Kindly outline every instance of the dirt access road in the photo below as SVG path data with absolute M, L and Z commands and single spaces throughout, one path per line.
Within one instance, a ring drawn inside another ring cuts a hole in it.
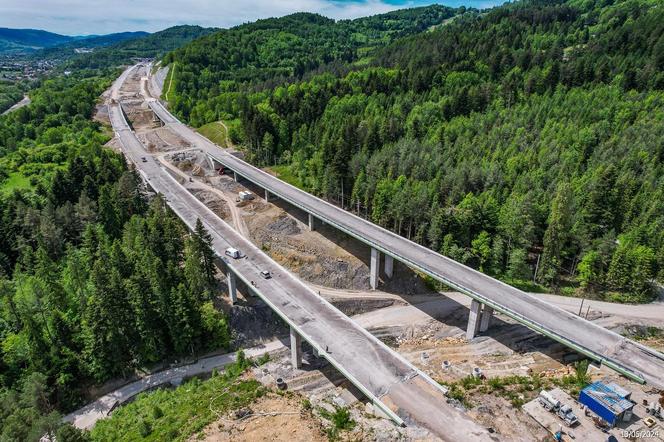
M 110 120 L 120 140 L 124 153 L 154 190 L 162 194 L 175 214 L 192 229 L 199 218 L 212 237 L 214 249 L 219 256 L 224 257 L 224 250 L 231 246 L 242 250 L 246 256 L 242 259 L 228 260 L 227 264 L 235 275 L 247 284 L 262 270 L 272 270 L 273 278 L 263 281 L 252 290 L 260 297 L 324 357 L 388 414 L 407 423 L 425 427 L 441 438 L 452 440 L 471 438 L 478 440 L 491 440 L 495 438 L 483 427 L 478 425 L 463 413 L 446 403 L 440 387 L 423 373 L 317 295 L 286 270 L 278 265 L 259 249 L 218 217 L 179 184 L 167 170 L 152 158 L 141 159 L 152 156 L 140 142 L 125 120 L 121 104 L 110 102 L 109 107 Z M 129 75 L 140 75 L 141 68 L 129 68 L 113 86 L 119 89 Z M 112 92 L 111 97 L 119 95 Z
M 539 332 L 634 379 L 641 379 L 659 388 L 664 388 L 664 380 L 661 375 L 664 371 L 664 355 L 542 300 L 417 244 L 298 189 L 280 180 L 226 152 L 176 119 L 162 103 L 145 93 L 146 102 L 164 124 L 192 145 L 204 150 L 217 161 L 250 181 L 329 224 L 367 244 L 373 248 L 425 273 L 506 315 L 530 328 Z

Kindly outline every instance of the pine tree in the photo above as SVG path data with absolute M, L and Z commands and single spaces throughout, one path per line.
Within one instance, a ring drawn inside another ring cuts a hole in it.
M 561 183 L 554 197 L 552 202 L 548 225 L 544 235 L 543 252 L 541 266 L 541 270 L 538 275 L 538 279 L 548 284 L 556 284 L 562 267 L 562 261 L 565 256 L 567 249 L 568 242 L 571 236 L 572 220 L 572 198 L 570 185 L 566 183 Z
M 200 219 L 197 219 L 193 237 L 195 241 L 195 251 L 199 254 L 208 286 L 211 288 L 215 285 L 215 279 L 216 269 L 214 264 L 215 254 L 213 247 L 212 237 L 205 229 Z

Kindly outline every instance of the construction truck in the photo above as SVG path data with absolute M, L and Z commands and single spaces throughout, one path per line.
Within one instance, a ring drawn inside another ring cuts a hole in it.
M 560 407 L 557 411 L 557 415 L 570 427 L 575 425 L 578 421 L 578 420 L 573 411 L 571 406 L 565 404 Z
M 561 419 L 570 427 L 576 424 L 578 421 L 570 405 L 563 404 L 558 400 L 549 392 L 543 389 L 538 396 L 538 400 L 540 403 L 546 410 L 556 414 Z

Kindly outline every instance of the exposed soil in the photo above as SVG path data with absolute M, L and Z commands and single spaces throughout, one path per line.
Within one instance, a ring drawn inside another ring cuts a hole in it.
M 536 373 L 559 377 L 571 371 L 569 363 L 579 356 L 556 343 L 498 314 L 489 331 L 469 342 L 464 338 L 469 309 L 453 300 L 443 309 L 434 314 L 424 304 L 423 295 L 432 292 L 416 273 L 395 262 L 394 277 L 388 281 L 381 272 L 383 297 L 370 296 L 369 285 L 369 247 L 316 220 L 316 231 L 309 230 L 305 214 L 273 196 L 265 203 L 263 190 L 242 179 L 238 184 L 231 175 L 217 175 L 198 151 L 179 152 L 191 147 L 167 128 L 155 126 L 150 110 L 130 101 L 123 106 L 140 136 L 164 163 L 169 162 L 180 171 L 178 179 L 197 197 L 229 223 L 236 222 L 236 228 L 274 259 L 304 280 L 319 287 L 323 294 L 348 315 L 367 313 L 361 324 L 436 380 L 455 381 L 470 375 L 477 366 L 488 377 Z M 301 370 L 292 368 L 287 350 L 262 367 L 254 369 L 255 377 L 271 388 L 275 388 L 275 379 L 282 376 L 290 390 L 302 395 L 282 396 L 272 393 L 251 406 L 253 413 L 243 420 L 228 415 L 204 430 L 204 440 L 325 440 L 324 428 L 330 424 L 317 410 L 335 410 L 333 405 L 350 407 L 353 417 L 358 423 L 357 427 L 342 438 L 356 440 L 429 440 L 428 435 L 417 428 L 397 428 L 385 419 L 377 419 L 370 408 L 350 392 L 353 388 L 334 368 L 314 356 L 310 348 L 303 344 L 305 366 Z M 230 309 L 223 291 L 218 300 L 228 312 L 236 346 L 249 346 L 281 335 L 287 343 L 287 327 L 269 308 L 253 297 L 240 294 L 240 302 Z M 509 440 L 547 440 L 551 436 L 522 411 L 500 397 L 482 394 L 473 397 L 474 407 L 468 412 L 483 425 L 494 428 L 501 438 Z M 139 89 L 140 75 L 135 75 L 126 82 L 121 95 L 132 98 Z M 589 310 L 589 319 L 604 325 L 612 316 Z M 238 192 L 248 190 L 254 193 L 254 200 L 238 202 Z M 658 336 L 642 342 L 664 349 Z M 331 293 L 336 289 L 359 291 L 349 296 Z M 259 415 L 259 411 L 286 411 L 293 414 Z M 312 411 L 304 410 L 301 403 L 304 396 L 311 402 Z M 398 310 L 407 308 L 410 302 L 415 313 Z
M 205 204 L 216 214 L 221 218 L 228 222 L 230 219 L 230 211 L 225 201 L 213 193 L 207 190 L 194 188 L 188 190 L 198 199 Z
M 204 429 L 202 433 L 189 439 L 191 441 L 265 441 L 321 442 L 328 441 L 320 423 L 310 411 L 303 409 L 302 404 L 303 398 L 296 394 L 284 395 L 273 393 L 268 394 L 254 402 L 251 406 L 234 412 L 229 416 L 223 417 Z
M 475 396 L 473 400 L 481 404 L 468 411 L 468 414 L 475 420 L 479 422 L 486 427 L 493 428 L 500 437 L 505 440 L 514 441 L 532 442 L 536 441 L 540 442 L 551 441 L 551 434 L 543 428 L 520 409 L 515 409 L 505 398 L 484 394 Z
M 163 127 L 157 127 L 145 131 L 139 134 L 138 135 L 139 140 L 146 146 L 148 151 L 152 153 L 161 152 L 167 152 L 175 150 L 187 149 L 191 147 L 188 143 L 177 136 L 171 131 Z M 146 123 L 148 127 L 153 126 L 149 123 Z

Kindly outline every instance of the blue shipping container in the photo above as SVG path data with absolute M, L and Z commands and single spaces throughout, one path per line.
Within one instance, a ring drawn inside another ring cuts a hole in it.
M 602 382 L 596 382 L 581 390 L 579 397 L 579 402 L 583 404 L 590 410 L 613 426 L 618 418 L 626 411 L 633 407 L 633 403 L 625 399 L 619 394 Z

